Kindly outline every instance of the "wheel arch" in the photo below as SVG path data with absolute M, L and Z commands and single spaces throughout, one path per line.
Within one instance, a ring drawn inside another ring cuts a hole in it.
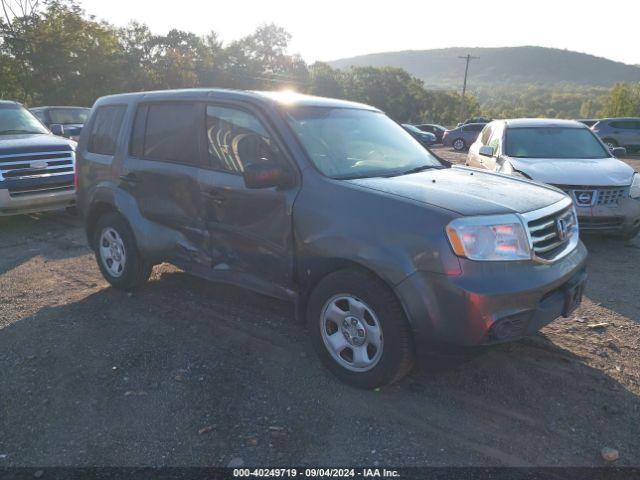
M 353 259 L 337 257 L 310 260 L 301 262 L 298 265 L 296 278 L 299 286 L 295 315 L 297 320 L 303 322 L 305 321 L 308 301 L 310 295 L 321 280 L 329 275 L 342 270 L 352 270 L 359 271 L 376 279 L 383 283 L 392 293 L 402 307 L 403 310 L 408 319 L 408 312 L 401 298 L 398 296 L 393 283 L 381 273 L 376 271 L 363 263 Z

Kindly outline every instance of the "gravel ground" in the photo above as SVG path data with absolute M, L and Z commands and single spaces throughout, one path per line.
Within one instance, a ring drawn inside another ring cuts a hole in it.
M 77 219 L 60 213 L 0 218 L 0 466 L 223 466 L 236 457 L 254 466 L 278 465 L 515 466 L 603 466 L 600 450 L 605 446 L 619 450 L 617 465 L 640 465 L 640 299 L 640 237 L 628 243 L 596 237 L 584 238 L 589 251 L 589 282 L 583 306 L 570 318 L 557 320 L 533 338 L 511 344 L 434 356 L 401 383 L 378 391 L 358 391 L 333 379 L 311 352 L 305 329 L 295 322 L 291 305 L 236 288 L 200 281 L 167 264 L 156 267 L 148 287 L 132 295 L 111 289 L 101 277 Z M 458 162 L 464 156 L 439 148 L 438 153 Z

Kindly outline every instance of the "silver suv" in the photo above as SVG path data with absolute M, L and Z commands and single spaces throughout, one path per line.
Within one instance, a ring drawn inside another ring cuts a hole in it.
M 626 238 L 633 238 L 640 230 L 640 176 L 627 164 L 615 158 L 613 154 L 623 154 L 625 149 L 618 147 L 611 153 L 585 124 L 574 121 L 535 119 L 496 120 L 487 125 L 469 151 L 467 165 L 526 178 L 552 185 L 568 193 L 572 198 L 577 211 L 581 230 L 614 234 Z
M 72 211 L 75 204 L 74 174 L 75 170 L 75 142 L 67 139 L 55 136 L 30 112 L 17 102 L 0 101 L 0 216 L 37 212 L 61 208 L 66 208 Z
M 611 151 L 617 147 L 624 147 L 630 150 L 640 150 L 640 118 L 611 118 L 600 120 L 591 127 L 593 132 L 599 136 Z

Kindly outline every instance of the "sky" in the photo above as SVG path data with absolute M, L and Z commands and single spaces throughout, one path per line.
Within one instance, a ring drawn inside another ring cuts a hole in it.
M 387 51 L 428 49 L 452 47 L 494 47 L 532 45 L 565 49 L 586 53 L 630 64 L 640 64 L 640 41 L 636 35 L 640 13 L 640 0 L 631 0 L 606 3 L 601 0 L 494 0 L 490 2 L 477 0 L 434 1 L 422 0 L 311 0 L 237 0 L 233 1 L 161 0 L 79 0 L 86 12 L 121 27 L 133 19 L 147 24 L 155 34 L 165 33 L 173 27 L 203 35 L 214 30 L 226 43 L 252 33 L 258 25 L 275 22 L 293 34 L 289 53 L 299 53 L 307 62 L 333 60 L 357 55 Z

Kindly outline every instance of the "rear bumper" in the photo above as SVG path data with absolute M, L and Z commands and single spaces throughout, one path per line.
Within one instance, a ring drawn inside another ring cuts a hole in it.
M 586 278 L 585 268 L 587 252 L 581 242 L 575 250 L 558 262 L 548 265 L 535 264 L 530 262 L 476 262 L 460 259 L 463 272 L 460 276 L 449 276 L 418 271 L 396 286 L 396 292 L 407 312 L 414 332 L 414 337 L 418 346 L 442 342 L 460 345 L 478 345 L 513 340 L 532 334 L 564 313 L 566 307 L 567 289 L 584 282 Z
M 71 190 L 49 193 L 40 193 L 21 196 L 11 196 L 8 190 L 0 188 L 0 216 L 5 216 L 38 212 L 58 209 L 68 207 L 75 205 L 75 191 Z

